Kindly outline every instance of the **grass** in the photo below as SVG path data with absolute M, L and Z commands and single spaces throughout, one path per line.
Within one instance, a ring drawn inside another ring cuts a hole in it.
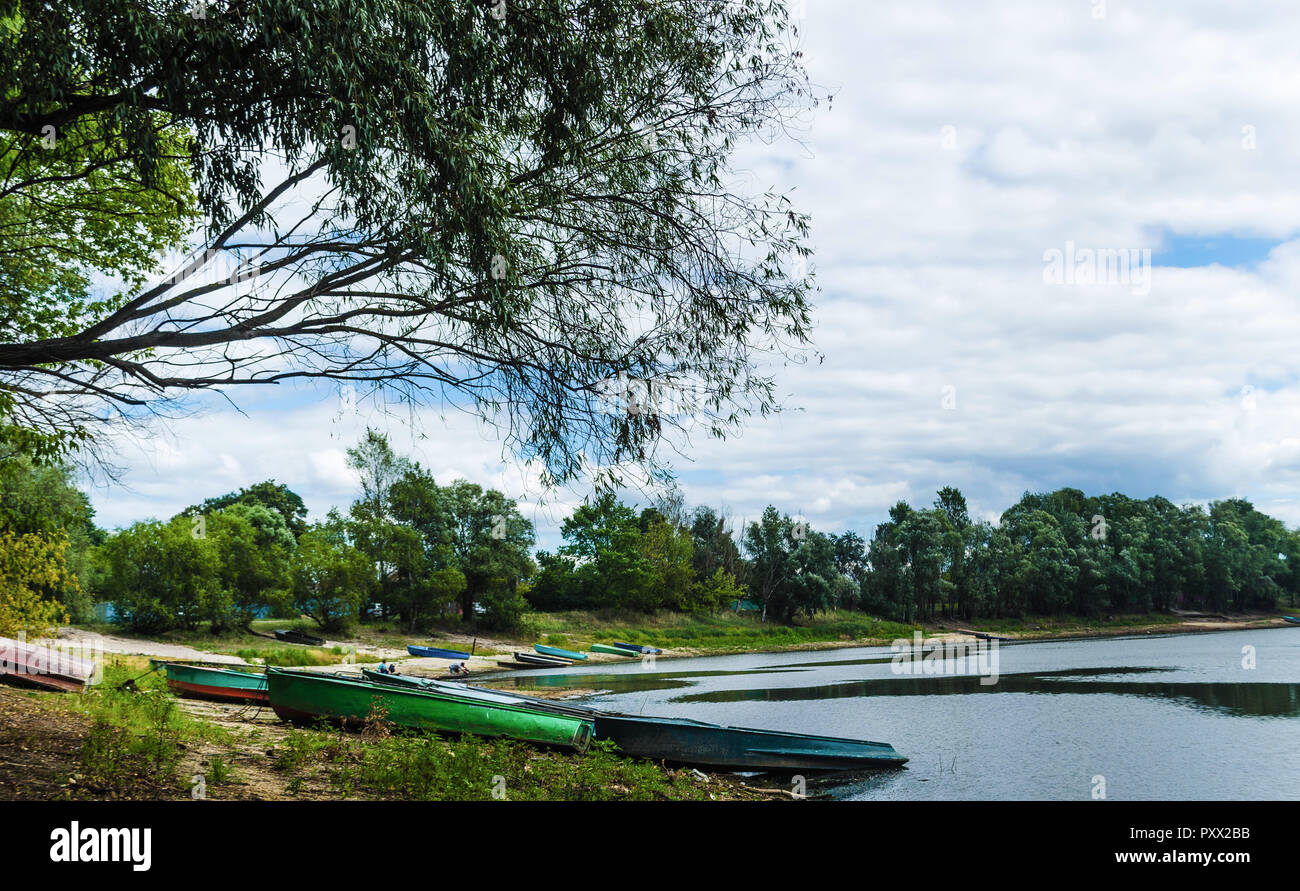
M 83 715 L 89 722 L 89 732 L 79 752 L 77 781 L 85 787 L 123 796 L 143 788 L 165 791 L 181 787 L 177 771 L 186 741 L 201 740 L 220 742 L 229 740 L 229 733 L 222 727 L 190 717 L 179 709 L 159 672 L 149 672 L 146 658 L 113 656 L 104 672 L 104 681 L 78 696 L 50 698 L 49 703 Z
M 248 662 L 276 666 L 321 666 L 342 663 L 354 652 L 340 645 L 328 649 L 297 646 L 285 646 L 285 647 L 243 648 L 236 650 L 232 653 Z
M 1178 616 L 1166 614 L 1153 613 L 1149 614 L 1114 615 L 1105 617 L 1080 617 L 1074 616 L 1010 618 L 995 619 L 989 618 L 972 620 L 969 624 L 971 628 L 982 631 L 1029 636 L 1065 633 L 1082 633 L 1130 628 L 1134 629 L 1165 625 L 1175 625 L 1183 620 Z
M 689 770 L 670 770 L 650 762 L 623 758 L 607 743 L 598 743 L 582 754 L 537 748 L 511 739 L 447 738 L 435 734 L 378 729 L 382 724 L 372 724 L 361 734 L 315 729 L 294 729 L 274 752 L 274 766 L 288 775 L 286 788 L 292 795 L 314 785 L 323 785 L 339 798 L 395 798 L 428 801 L 515 800 L 697 800 L 762 797 L 744 790 L 737 781 L 714 776 L 702 781 Z
M 910 637 L 914 627 L 847 611 L 823 613 L 810 620 L 802 616 L 792 625 L 760 622 L 755 616 L 727 613 L 716 615 L 695 615 L 675 613 L 638 614 L 630 613 L 572 611 L 560 613 L 538 614 L 532 618 L 546 644 L 579 649 L 594 642 L 609 643 L 616 641 L 654 646 L 667 650 L 688 650 L 701 653 L 719 653 L 774 649 L 833 642 L 886 643 L 900 637 Z
M 305 795 L 345 799 L 482 800 L 693 800 L 765 798 L 734 777 L 712 774 L 707 777 L 616 754 L 611 745 L 598 743 L 584 753 L 536 747 L 517 741 L 466 736 L 455 738 L 394 728 L 377 714 L 360 734 L 324 724 L 282 730 L 282 725 L 261 725 L 245 734 L 186 712 L 167 689 L 161 672 L 150 672 L 147 658 L 114 655 L 105 669 L 103 682 L 80 695 L 38 694 L 43 708 L 84 717 L 88 726 L 70 777 L 82 794 L 114 798 L 178 799 L 191 797 L 189 768 L 198 763 L 209 794 L 219 787 L 238 787 L 247 770 L 279 778 L 275 797 Z M 247 746 L 248 737 L 274 736 L 274 745 Z M 243 758 L 239 776 L 230 766 L 235 757 Z

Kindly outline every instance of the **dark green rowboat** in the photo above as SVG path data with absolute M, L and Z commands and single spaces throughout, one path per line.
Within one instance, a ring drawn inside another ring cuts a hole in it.
M 599 713 L 595 717 L 596 738 L 613 740 L 623 754 L 657 760 L 735 770 L 828 770 L 843 771 L 902 766 L 908 759 L 898 754 L 888 743 L 767 730 L 725 726 L 683 719 Z
M 594 730 L 590 719 L 527 707 L 521 704 L 477 701 L 437 689 L 417 689 L 377 683 L 365 679 L 317 672 L 269 669 L 267 673 L 270 704 L 280 718 L 291 721 L 309 721 L 321 718 L 353 725 L 364 723 L 377 705 L 386 711 L 386 720 L 397 725 L 449 733 L 468 733 L 485 736 L 503 736 L 531 742 L 583 750 L 589 745 Z

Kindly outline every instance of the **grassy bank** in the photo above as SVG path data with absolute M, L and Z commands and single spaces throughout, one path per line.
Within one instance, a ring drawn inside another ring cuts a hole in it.
M 744 800 L 770 797 L 735 777 L 667 767 L 618 755 L 601 743 L 582 753 L 536 748 L 520 742 L 408 732 L 376 720 L 359 733 L 331 727 L 295 728 L 275 721 L 268 709 L 181 700 L 169 693 L 159 672 L 148 673 L 147 659 L 112 656 L 103 683 L 80 695 L 36 693 L 0 686 L 0 710 L 16 721 L 0 740 L 0 755 L 29 750 L 31 742 L 55 732 L 69 739 L 63 765 L 45 766 L 38 777 L 3 776 L 0 786 L 23 790 L 22 797 L 88 799 L 223 799 L 608 800 Z M 0 756 L 6 772 L 23 762 Z
M 538 640 L 549 645 L 582 649 L 593 643 L 625 642 L 652 646 L 683 655 L 719 654 L 804 648 L 821 644 L 847 644 L 886 643 L 899 637 L 910 637 L 914 626 L 886 621 L 855 612 L 837 611 L 820 614 L 812 619 L 801 618 L 793 625 L 759 622 L 756 617 L 729 613 L 713 616 L 701 616 L 677 613 L 639 614 L 575 612 L 536 614 L 532 619 Z

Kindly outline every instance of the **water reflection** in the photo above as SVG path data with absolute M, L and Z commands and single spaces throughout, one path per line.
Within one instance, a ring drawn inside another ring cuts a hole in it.
M 1033 694 L 1102 694 L 1161 698 L 1189 706 L 1234 715 L 1258 717 L 1292 717 L 1300 715 L 1300 683 L 1230 683 L 1133 680 L 1102 680 L 1106 678 L 1175 671 L 1160 667 L 1102 667 L 1001 675 L 995 685 L 982 685 L 980 675 L 912 676 L 854 680 L 811 687 L 761 688 L 716 690 L 676 697 L 671 701 L 684 703 L 769 702 L 789 702 L 889 696 L 924 696 L 1010 693 Z
M 765 667 L 743 670 L 729 670 L 661 672 L 574 673 L 535 674 L 490 678 L 488 686 L 499 689 L 529 690 L 534 689 L 595 689 L 611 693 L 643 692 L 672 689 L 691 686 L 691 679 L 732 676 L 775 674 L 812 670 L 800 668 Z

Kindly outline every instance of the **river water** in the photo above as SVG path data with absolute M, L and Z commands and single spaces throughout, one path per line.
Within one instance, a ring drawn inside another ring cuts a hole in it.
M 511 689 L 595 689 L 589 703 L 622 712 L 689 718 L 726 724 L 886 741 L 911 760 L 904 769 L 873 773 L 835 788 L 834 797 L 857 800 L 1083 800 L 1103 796 L 1111 800 L 1300 800 L 1300 628 L 1000 644 L 976 658 L 902 660 L 888 647 L 644 661 L 526 672 L 495 679 L 491 685 Z

